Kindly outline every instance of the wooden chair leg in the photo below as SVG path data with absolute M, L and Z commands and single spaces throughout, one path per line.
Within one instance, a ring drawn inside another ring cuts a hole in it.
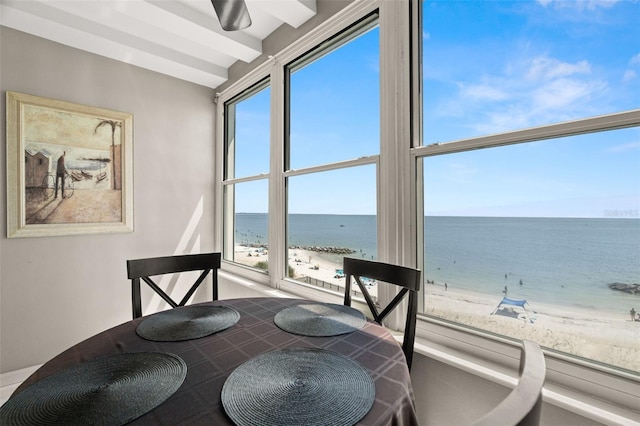
M 212 294 L 212 300 L 217 301 L 218 299 L 218 281 L 217 270 L 212 270 L 212 287 L 213 285 Z
M 142 316 L 141 300 L 140 285 L 140 280 L 141 279 L 137 278 L 132 280 L 132 297 L 133 319 L 138 318 Z

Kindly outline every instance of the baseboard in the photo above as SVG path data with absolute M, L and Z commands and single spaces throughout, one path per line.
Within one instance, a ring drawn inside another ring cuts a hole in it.
M 2 406 L 9 398 L 13 393 L 17 387 L 40 367 L 42 366 L 40 365 L 33 366 L 0 374 L 0 406 Z

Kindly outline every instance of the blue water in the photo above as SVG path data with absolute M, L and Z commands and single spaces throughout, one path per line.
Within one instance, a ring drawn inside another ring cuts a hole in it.
M 627 312 L 633 304 L 640 305 L 640 297 L 623 294 L 609 289 L 606 284 L 614 282 L 640 283 L 640 220 L 628 219 L 511 218 L 427 217 L 425 221 L 425 269 L 427 278 L 465 289 L 500 295 L 506 285 L 509 297 L 534 302 L 568 305 L 585 308 L 602 309 L 612 312 Z
M 638 310 L 640 297 L 613 291 L 606 286 L 609 282 L 640 283 L 640 219 L 508 218 L 466 217 L 425 217 L 424 278 L 449 287 L 475 291 L 500 297 L 506 285 L 508 297 L 528 300 L 532 306 L 536 303 L 559 304 L 626 314 L 633 305 Z M 376 258 L 376 217 L 365 215 L 290 215 L 288 227 L 289 245 L 349 247 L 355 251 L 353 257 Z M 267 227 L 266 214 L 237 214 L 236 219 L 236 243 L 266 243 Z M 340 264 L 340 256 L 327 256 Z
M 288 246 L 310 246 L 351 248 L 355 252 L 353 256 L 365 257 L 368 259 L 375 258 L 377 254 L 376 231 L 376 217 L 371 215 L 330 215 L 308 214 L 291 214 L 289 218 L 287 234 L 288 238 Z M 267 244 L 267 214 L 241 213 L 236 215 L 236 221 L 235 244 Z M 329 259 L 338 261 L 342 263 L 341 257 L 325 255 Z

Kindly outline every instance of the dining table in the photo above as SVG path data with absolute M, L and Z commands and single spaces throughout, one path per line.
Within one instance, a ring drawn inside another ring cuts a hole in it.
M 232 398 L 243 398 L 253 385 L 249 381 L 245 388 L 235 392 L 225 388 L 233 380 L 256 380 L 265 368 L 259 363 L 242 375 L 239 371 L 249 364 L 275 357 L 276 362 L 282 354 L 296 355 L 300 350 L 313 355 L 320 354 L 334 356 L 327 361 L 329 370 L 334 359 L 352 364 L 363 371 L 365 382 L 371 384 L 371 400 L 354 424 L 361 425 L 417 425 L 414 399 L 409 370 L 401 347 L 391 333 L 384 327 L 366 318 L 359 327 L 332 335 L 313 334 L 289 330 L 278 321 L 279 314 L 312 304 L 309 300 L 292 298 L 259 297 L 220 300 L 189 305 L 193 307 L 227 309 L 236 316 L 228 328 L 197 338 L 177 338 L 167 341 L 153 338 L 156 313 L 131 320 L 102 332 L 71 347 L 44 364 L 18 387 L 11 398 L 16 397 L 34 385 L 61 372 L 116 355 L 157 354 L 170 354 L 185 367 L 183 376 L 161 403 L 129 421 L 133 425 L 237 425 L 236 417 L 230 416 L 231 404 L 225 405 L 224 394 Z M 342 389 L 340 395 L 327 395 L 342 400 L 366 392 L 367 385 L 355 384 L 356 388 Z M 349 379 L 346 375 L 334 371 L 325 376 L 341 385 Z M 335 404 L 331 403 L 320 408 L 328 413 Z M 295 424 L 299 422 L 290 419 L 282 423 Z M 239 416 L 244 415 L 245 408 L 239 407 Z M 268 409 L 285 410 L 278 405 Z M 122 399 L 139 397 L 135 394 Z M 299 424 L 309 423 L 300 418 Z M 284 368 L 289 368 L 286 360 Z M 316 380 L 324 381 L 324 376 Z

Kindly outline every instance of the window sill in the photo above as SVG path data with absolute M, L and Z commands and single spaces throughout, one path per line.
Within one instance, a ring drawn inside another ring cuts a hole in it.
M 600 423 L 625 425 L 640 424 L 640 382 L 638 376 L 611 368 L 596 366 L 545 349 L 545 357 L 547 368 L 547 376 L 543 392 L 544 402 L 586 418 Z M 520 356 L 520 348 L 516 342 L 503 338 L 469 330 L 431 318 L 419 317 L 415 348 L 415 352 L 508 388 L 513 388 L 517 382 L 517 374 Z
M 631 373 L 593 365 L 546 350 L 547 378 L 543 392 L 544 402 L 588 419 L 605 424 L 627 425 L 640 424 L 640 413 L 637 409 L 640 405 L 640 377 Z M 474 331 L 435 319 L 419 316 L 416 335 L 415 352 L 508 388 L 513 388 L 517 382 L 520 348 L 515 341 Z M 299 297 L 335 303 L 343 303 L 336 294 L 287 281 L 281 283 L 279 290 L 228 272 L 221 272 L 221 278 L 230 280 L 235 284 L 240 284 L 266 296 L 277 297 Z M 401 334 L 397 339 L 402 340 Z

